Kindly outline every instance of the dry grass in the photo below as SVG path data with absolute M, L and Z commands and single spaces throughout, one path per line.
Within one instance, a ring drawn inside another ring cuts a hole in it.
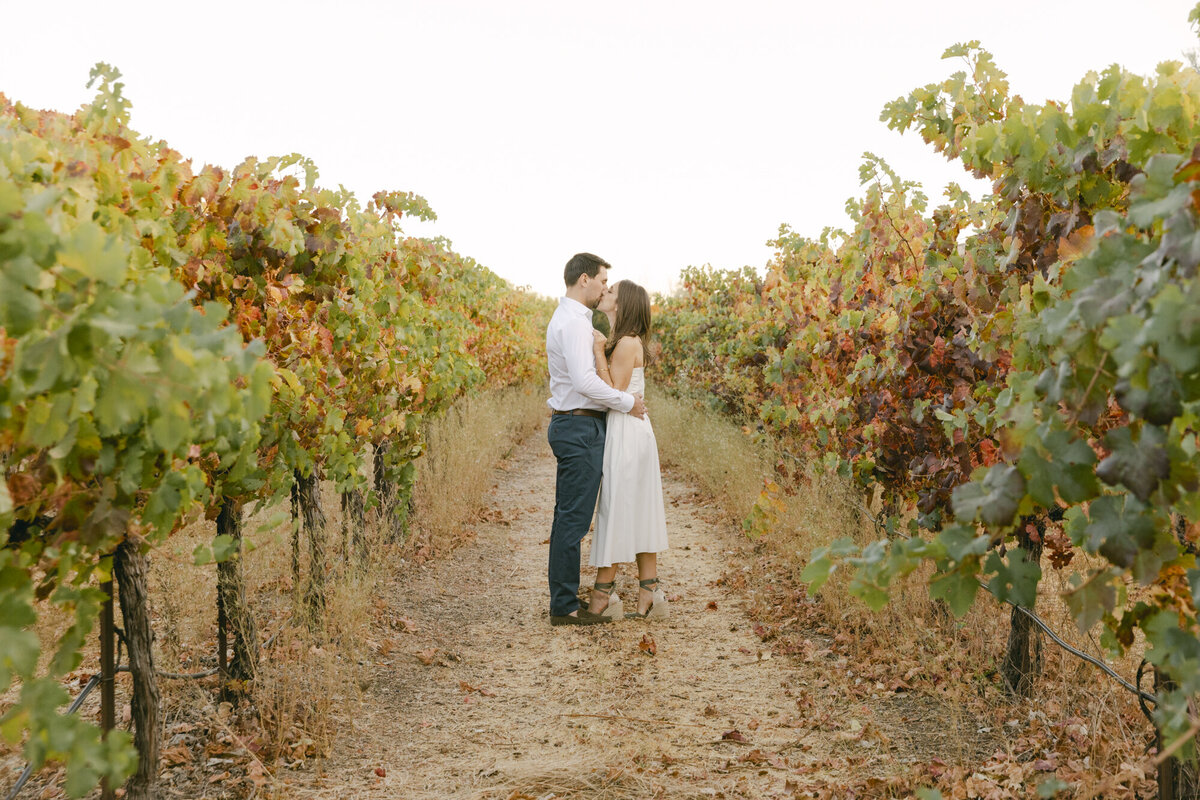
M 497 462 L 544 419 L 544 391 L 535 386 L 490 391 L 458 402 L 446 415 L 428 423 L 428 453 L 419 461 L 412 522 L 416 533 L 407 543 L 389 543 L 375 513 L 368 514 L 362 538 L 371 557 L 360 563 L 348 557 L 339 497 L 330 484 L 322 485 L 322 502 L 326 515 L 326 606 L 323 620 L 308 626 L 291 577 L 291 520 L 287 505 L 249 510 L 244 520 L 246 597 L 257 621 L 260 642 L 270 641 L 248 695 L 235 704 L 221 703 L 216 677 L 200 681 L 160 680 L 165 747 L 182 745 L 259 764 L 266 776 L 328 753 L 336 736 L 335 707 L 358 701 L 363 666 L 373 654 L 372 630 L 382 612 L 379 589 L 389 570 L 412 556 L 415 549 L 427 544 L 429 553 L 448 550 L 459 538 L 460 525 L 478 513 Z M 214 565 L 196 566 L 193 551 L 216 536 L 214 522 L 198 519 L 180 530 L 151 553 L 150 594 L 158 669 L 176 672 L 197 672 L 216 666 L 216 578 Z M 42 603 L 36 628 L 48 660 L 52 645 L 70 623 L 70 613 Z M 164 796 L 187 796 L 189 789 L 174 791 L 171 784 L 193 785 L 198 778 L 191 763 L 172 768 L 170 760 L 164 773 Z M 209 796 L 244 796 L 251 784 L 232 767 L 233 775 L 216 784 Z M 98 646 L 93 638 L 75 675 L 88 675 L 99 670 Z M 117 721 L 128 718 L 128 675 L 118 676 Z M 59 790 L 53 784 L 62 778 L 49 768 L 32 782 L 53 798 Z M 20 752 L 7 747 L 0 751 L 0 775 L 20 766 Z M 79 713 L 98 721 L 98 693 L 89 698 Z M 311 570 L 305 539 L 301 540 L 301 566 L 305 581 Z M 271 791 L 270 780 L 256 787 L 260 796 Z
M 746 435 L 725 419 L 710 411 L 697 402 L 691 402 L 664 393 L 649 386 L 647 400 L 663 465 L 677 468 L 687 474 L 700 490 L 717 501 L 718 506 L 726 512 L 731 523 L 738 524 L 750 509 L 763 487 L 763 477 L 771 474 L 772 455 L 766 448 L 753 446 Z
M 1015 700 L 1004 693 L 997 671 L 1008 635 L 1010 610 L 982 591 L 972 609 L 958 621 L 928 597 L 927 584 L 933 568 L 928 564 L 892 586 L 888 606 L 874 613 L 850 593 L 848 571 L 836 571 L 816 598 L 817 618 L 826 622 L 808 633 L 825 634 L 865 677 L 886 681 L 915 667 L 921 684 L 952 700 L 956 710 L 925 714 L 908 700 L 880 709 L 881 721 L 894 741 L 910 740 L 928 753 L 964 765 L 980 758 L 988 746 L 995 747 L 1000 730 L 1012 735 L 1039 715 L 1081 720 L 1089 734 L 1080 745 L 1099 776 L 1125 762 L 1141 760 L 1151 731 L 1131 695 L 1102 673 L 1042 638 L 1043 667 L 1030 700 Z M 783 456 L 698 402 L 660 393 L 650 394 L 654 423 L 663 462 L 687 474 L 722 507 L 728 519 L 736 524 L 746 517 Z M 775 574 L 753 576 L 754 566 L 743 566 L 751 597 L 756 597 L 756 613 L 769 618 L 772 606 L 787 594 L 780 586 L 801 587 L 799 576 L 812 551 L 846 535 L 862 545 L 882 537 L 864 510 L 861 497 L 841 478 L 809 473 L 801 485 L 789 486 L 771 530 L 750 548 Z M 1061 596 L 1071 571 L 1085 569 L 1079 558 L 1067 571 L 1046 570 L 1037 611 L 1069 644 L 1103 658 L 1096 632 L 1078 632 Z M 1144 650 L 1140 642 L 1112 666 L 1132 681 Z M 928 716 L 942 719 L 917 734 L 903 723 Z M 964 707 L 976 718 L 961 726 Z
M 414 544 L 417 550 L 426 546 L 432 553 L 445 552 L 462 538 L 463 525 L 478 514 L 492 484 L 494 469 L 512 450 L 544 421 L 548 412 L 545 401 L 547 394 L 542 387 L 518 386 L 486 392 L 458 401 L 442 416 L 428 424 L 426 452 L 417 463 L 417 478 L 413 493 L 414 521 Z
M 541 800 L 545 798 L 576 798 L 590 800 L 627 800 L 631 798 L 651 798 L 663 796 L 663 790 L 648 777 L 633 769 L 611 767 L 604 757 L 606 753 L 599 751 L 589 756 L 581 756 L 551 764 L 543 763 L 510 766 L 506 771 L 504 782 L 475 792 L 471 800 Z

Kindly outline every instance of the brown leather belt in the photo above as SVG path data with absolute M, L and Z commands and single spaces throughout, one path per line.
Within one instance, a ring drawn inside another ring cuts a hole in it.
M 584 409 L 565 410 L 552 410 L 552 415 L 574 415 L 589 416 L 601 419 L 606 419 L 606 412 L 593 409 Z

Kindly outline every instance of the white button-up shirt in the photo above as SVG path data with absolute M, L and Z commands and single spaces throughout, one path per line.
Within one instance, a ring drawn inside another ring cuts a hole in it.
M 592 311 L 582 304 L 568 297 L 562 297 L 547 327 L 546 346 L 551 396 L 547 402 L 553 410 L 572 410 L 582 408 L 598 410 L 609 408 L 628 413 L 634 405 L 634 396 L 611 387 L 597 376 L 593 351 L 593 338 Z

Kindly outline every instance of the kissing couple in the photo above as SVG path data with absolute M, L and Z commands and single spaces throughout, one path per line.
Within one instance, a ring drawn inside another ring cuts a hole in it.
M 657 554 L 668 547 L 657 443 L 644 405 L 644 373 L 651 330 L 651 304 L 647 290 L 627 279 L 608 286 L 609 263 L 590 253 L 577 253 L 567 263 L 563 273 L 566 290 L 546 329 L 551 413 L 547 438 L 557 461 L 556 494 L 549 548 L 550 625 L 587 625 L 608 623 L 620 618 L 656 619 L 667 616 L 667 601 L 657 578 Z M 616 563 L 637 562 L 639 590 L 635 611 L 623 614 L 623 603 L 615 593 Z M 588 563 L 598 568 L 587 608 L 582 608 L 578 596 L 580 573 L 580 546 L 596 510 L 596 524 Z M 592 326 L 593 309 L 608 315 L 611 333 L 607 338 Z

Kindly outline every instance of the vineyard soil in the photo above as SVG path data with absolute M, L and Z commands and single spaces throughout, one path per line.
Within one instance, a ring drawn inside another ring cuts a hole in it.
M 660 561 L 660 572 L 672 601 L 670 620 L 656 625 L 627 621 L 591 629 L 551 628 L 546 617 L 545 542 L 553 499 L 555 465 L 541 431 L 530 437 L 500 469 L 485 522 L 476 525 L 476 538 L 448 559 L 397 574 L 379 598 L 373 635 L 374 661 L 360 703 L 343 709 L 332 755 L 314 772 L 279 770 L 288 797 L 396 797 L 463 798 L 789 796 L 797 785 L 836 786 L 895 771 L 903 762 L 932 755 L 908 750 L 939 743 L 956 713 L 939 702 L 914 704 L 906 713 L 914 728 L 890 739 L 870 733 L 872 712 L 860 703 L 826 695 L 822 664 L 772 657 L 741 608 L 744 598 L 722 587 L 739 538 L 693 488 L 671 473 L 664 480 L 672 548 Z M 635 578 L 624 566 L 617 586 L 628 604 L 634 600 Z

